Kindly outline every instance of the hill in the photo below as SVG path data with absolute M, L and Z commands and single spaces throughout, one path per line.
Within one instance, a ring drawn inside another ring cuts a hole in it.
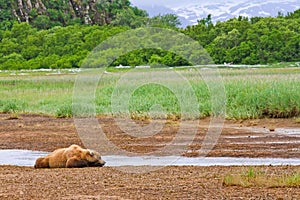
M 48 0 L 14 0 L 8 1 L 0 0 L 0 70 L 55 68 L 73 68 L 80 67 L 84 59 L 95 47 L 108 38 L 114 35 L 133 28 L 144 27 L 159 27 L 175 29 L 189 36 L 200 43 L 207 51 L 215 63 L 254 64 L 263 64 L 283 62 L 300 62 L 300 56 L 299 30 L 300 24 L 300 9 L 285 15 L 279 15 L 275 17 L 242 17 L 232 18 L 226 21 L 214 23 L 211 15 L 199 20 L 196 25 L 188 26 L 184 28 L 178 28 L 179 23 L 177 17 L 173 15 L 161 15 L 149 17 L 147 12 L 132 6 L 128 0 L 103 0 L 99 1 L 87 0 Z M 189 65 L 186 60 L 171 52 L 167 52 L 157 49 L 145 49 L 131 52 L 115 60 L 111 65 L 116 66 L 120 65 L 127 66 L 148 65 L 157 66 L 161 64 L 169 66 L 176 66 Z
M 13 21 L 23 22 L 27 22 L 35 27 L 44 29 L 56 26 L 65 26 L 78 23 L 83 24 L 90 24 L 105 25 L 113 23 L 121 12 L 131 12 L 135 16 L 147 17 L 147 13 L 144 11 L 132 6 L 129 0 L 102 0 L 98 1 L 94 0 L 8 0 L 10 1 L 0 0 L 0 15 L 1 27 L 7 27 L 11 26 Z

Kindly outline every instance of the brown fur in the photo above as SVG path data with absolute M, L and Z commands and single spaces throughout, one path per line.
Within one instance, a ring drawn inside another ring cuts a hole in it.
M 80 146 L 72 144 L 70 147 L 58 149 L 44 157 L 38 158 L 35 163 L 34 167 L 37 168 L 63 168 L 68 167 L 66 168 L 79 167 L 100 167 L 104 165 L 105 163 L 101 158 L 100 154 L 97 152 L 92 150 L 86 149 L 81 148 Z

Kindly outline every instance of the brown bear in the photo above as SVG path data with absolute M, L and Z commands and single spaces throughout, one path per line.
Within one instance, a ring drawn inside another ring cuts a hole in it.
M 41 157 L 36 160 L 34 167 L 37 168 L 64 168 L 85 167 L 100 167 L 104 166 L 105 162 L 101 158 L 100 154 L 97 152 L 92 150 L 86 149 L 84 149 L 77 145 L 74 144 L 66 148 L 62 148 L 58 149 L 44 157 Z

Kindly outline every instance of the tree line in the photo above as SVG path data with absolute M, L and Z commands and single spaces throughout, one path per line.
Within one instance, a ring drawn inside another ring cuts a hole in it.
M 178 27 L 180 23 L 177 17 L 173 15 L 160 15 L 155 17 L 149 18 L 146 12 L 130 5 L 124 1 L 112 1 L 115 2 L 124 2 L 128 9 L 121 9 L 117 8 L 105 11 L 112 13 L 107 23 L 101 24 L 88 24 L 80 20 L 77 23 L 75 18 L 65 24 L 60 24 L 61 20 L 54 21 L 50 18 L 51 23 L 46 23 L 47 27 L 38 24 L 33 20 L 29 22 L 20 22 L 14 19 L 9 19 L 7 12 L 1 12 L 0 16 L 1 20 L 0 27 L 0 70 L 15 69 L 62 68 L 75 68 L 80 67 L 87 55 L 100 43 L 110 37 L 117 34 L 133 28 L 146 27 L 159 27 L 172 29 L 183 33 L 197 41 L 205 48 L 212 58 L 215 63 L 254 64 L 264 64 L 278 62 L 300 61 L 299 48 L 300 50 L 300 10 L 290 13 L 285 16 L 279 15 L 276 17 L 255 17 L 250 19 L 243 17 L 234 18 L 224 22 L 212 23 L 210 15 L 203 19 L 199 20 L 197 25 L 190 26 L 183 28 Z M 122 56 L 114 61 L 111 65 L 129 65 L 131 66 L 148 64 L 154 66 L 161 64 L 171 66 L 181 66 L 190 64 L 186 60 L 175 54 L 157 49 L 149 49 L 145 50 L 137 50 Z M 0 6 L 6 2 L 6 6 L 9 7 L 7 1 L 0 0 Z M 55 15 L 50 14 L 42 16 L 51 17 Z M 48 3 L 55 2 L 59 3 L 61 1 L 49 1 Z
M 129 0 L 96 0 L 98 1 L 90 0 L 0 0 L 0 29 L 4 30 L 12 27 L 15 21 L 20 22 L 28 22 L 32 27 L 40 29 L 48 29 L 57 26 L 68 26 L 78 24 L 97 25 L 101 26 L 105 25 L 124 26 L 128 26 L 132 28 L 136 28 L 147 25 L 156 25 L 158 24 L 168 26 L 178 26 L 180 23 L 176 16 L 170 14 L 164 15 L 159 15 L 152 18 L 149 17 L 147 12 L 134 6 L 132 6 Z
M 231 19 L 225 22 L 218 22 L 214 25 L 211 21 L 211 17 L 210 15 L 206 18 L 198 21 L 198 24 L 194 26 L 188 26 L 183 32 L 198 41 L 210 54 L 215 62 L 216 63 L 225 63 L 223 62 L 239 64 L 263 64 L 279 62 L 283 62 L 300 61 L 300 56 L 299 52 L 300 48 L 300 10 L 296 10 L 294 13 L 288 13 L 286 17 L 279 13 L 278 17 L 256 17 L 250 18 L 240 17 Z

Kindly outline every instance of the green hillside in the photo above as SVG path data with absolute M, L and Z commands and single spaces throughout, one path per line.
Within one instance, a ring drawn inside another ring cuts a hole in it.
M 260 18 L 262 17 L 247 18 L 239 17 L 223 22 L 212 23 L 210 14 L 206 19 L 200 19 L 197 25 L 179 28 L 180 23 L 177 17 L 171 14 L 149 18 L 147 12 L 132 6 L 128 0 L 47 0 L 0 0 L 0 70 L 51 68 L 79 68 L 85 56 L 101 42 L 114 35 L 133 28 L 146 27 L 160 27 L 172 29 L 179 31 L 198 41 L 205 48 L 216 63 L 253 64 L 263 64 L 283 62 L 300 62 L 300 9 L 284 16 Z M 170 66 L 190 65 L 186 61 L 171 52 L 166 52 L 154 49 L 131 52 L 114 61 L 113 65 L 142 65 L 149 64 L 155 66 L 159 63 Z
M 115 20 L 119 11 L 125 12 L 129 11 L 138 11 L 137 9 L 130 6 L 130 2 L 127 0 L 103 0 L 99 1 L 87 0 L 7 0 L 9 1 L 1 0 L 0 5 L 3 10 L 0 15 L 1 22 L 9 25 L 12 21 L 16 20 L 19 22 L 27 22 L 38 28 L 49 28 L 55 26 L 65 26 L 74 24 L 74 23 L 103 25 L 110 24 Z M 134 13 L 138 15 L 144 15 L 146 14 L 141 11 Z

